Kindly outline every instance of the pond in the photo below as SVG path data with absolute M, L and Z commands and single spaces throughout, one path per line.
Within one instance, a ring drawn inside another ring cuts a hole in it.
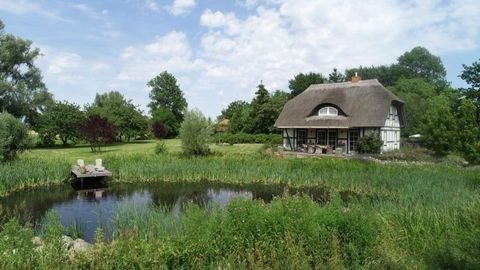
M 208 183 L 173 183 L 167 182 L 140 184 L 108 183 L 87 182 L 68 185 L 52 186 L 26 190 L 16 192 L 5 198 L 0 198 L 0 222 L 4 223 L 11 218 L 15 217 L 23 223 L 29 222 L 37 228 L 41 225 L 47 212 L 54 211 L 58 216 L 62 224 L 67 227 L 75 226 L 81 231 L 83 239 L 89 242 L 94 242 L 95 231 L 98 227 L 107 228 L 113 228 L 115 211 L 119 206 L 133 204 L 137 207 L 159 206 L 168 211 L 175 211 L 181 214 L 186 203 L 194 203 L 201 207 L 224 206 L 233 199 L 239 197 L 260 200 L 268 203 L 276 196 L 283 196 L 287 190 L 283 185 L 224 185 Z M 328 200 L 328 194 L 324 189 L 318 187 L 300 189 L 288 188 L 288 194 L 307 194 L 320 203 Z

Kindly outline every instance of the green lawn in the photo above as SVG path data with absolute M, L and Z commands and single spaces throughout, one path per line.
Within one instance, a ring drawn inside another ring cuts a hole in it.
M 41 148 L 33 149 L 21 154 L 20 159 L 25 158 L 42 158 L 46 157 L 51 158 L 55 158 L 67 160 L 74 165 L 77 159 L 83 159 L 87 162 L 92 163 L 97 158 L 104 158 L 108 156 L 116 156 L 135 155 L 139 154 L 146 155 L 153 155 L 154 153 L 155 144 L 160 141 L 154 140 L 145 140 L 143 141 L 137 141 L 129 143 L 123 143 L 102 147 L 101 152 L 92 153 L 88 145 L 77 145 L 65 148 L 58 146 L 51 148 Z M 254 153 L 261 148 L 261 144 L 246 144 L 226 145 L 224 146 L 212 144 L 211 148 L 213 151 L 227 155 L 242 155 Z M 181 151 L 181 141 L 177 139 L 170 139 L 161 141 L 166 144 L 169 154 L 179 154 Z

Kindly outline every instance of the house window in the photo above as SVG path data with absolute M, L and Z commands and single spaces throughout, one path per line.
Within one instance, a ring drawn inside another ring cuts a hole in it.
M 305 129 L 299 129 L 297 132 L 297 145 L 301 146 L 303 144 L 307 144 L 307 130 Z
M 319 110 L 318 115 L 321 116 L 337 116 L 338 114 L 338 109 L 328 106 L 330 107 L 324 107 Z
M 315 131 L 317 132 L 317 141 L 316 143 L 320 145 L 327 145 L 327 131 L 325 130 L 319 130 Z

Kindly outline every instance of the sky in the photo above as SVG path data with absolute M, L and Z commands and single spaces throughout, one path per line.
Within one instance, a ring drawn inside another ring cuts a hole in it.
M 6 32 L 31 40 L 34 46 L 40 48 L 42 55 L 37 61 L 47 86 L 57 100 L 65 100 L 82 105 L 93 102 L 95 94 L 115 90 L 122 93 L 147 113 L 150 89 L 146 85 L 149 80 L 165 70 L 175 75 L 191 109 L 198 108 L 207 116 L 215 117 L 233 100 L 252 100 L 258 84 L 262 81 L 270 92 L 279 89 L 288 91 L 288 80 L 300 72 L 319 72 L 327 76 L 335 67 L 342 71 L 347 68 L 394 63 L 400 55 L 416 46 L 426 47 L 430 52 L 441 57 L 447 71 L 447 78 L 454 87 L 464 87 L 465 83 L 458 77 L 464 64 L 470 64 L 480 58 L 480 1 L 476 0 L 389 0 L 385 1 L 369 0 L 358 1 L 336 0 L 109 0 L 102 1 L 39 0 L 0 0 L 0 18 L 6 26 Z

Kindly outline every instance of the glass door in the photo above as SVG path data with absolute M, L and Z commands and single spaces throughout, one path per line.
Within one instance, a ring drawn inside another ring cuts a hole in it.
M 335 150 L 337 145 L 337 130 L 328 130 L 328 146 L 329 146 L 333 149 L 331 150 Z
M 358 139 L 360 136 L 360 131 L 357 129 L 351 129 L 353 130 L 349 130 L 349 151 L 350 153 L 356 151 L 356 146 Z

